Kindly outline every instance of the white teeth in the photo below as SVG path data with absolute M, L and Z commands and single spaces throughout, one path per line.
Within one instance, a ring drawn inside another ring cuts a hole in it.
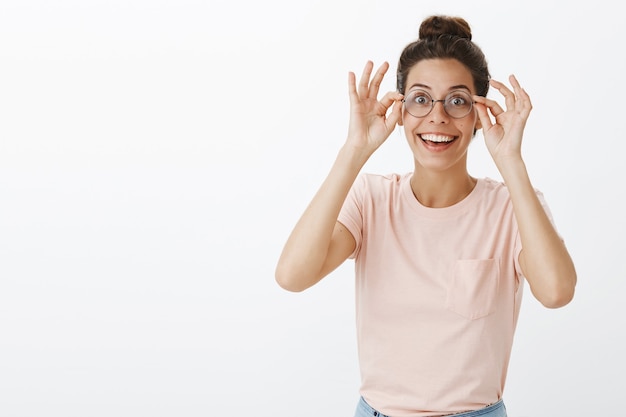
M 420 136 L 422 139 L 427 140 L 433 142 L 450 142 L 455 139 L 453 138 L 455 137 L 440 135 L 428 134 L 424 134 Z

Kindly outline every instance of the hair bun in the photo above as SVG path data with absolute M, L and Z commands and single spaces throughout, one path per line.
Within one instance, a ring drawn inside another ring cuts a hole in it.
M 419 39 L 433 39 L 443 35 L 447 35 L 456 36 L 470 40 L 472 39 L 471 29 L 468 23 L 463 18 L 457 17 L 438 15 L 427 17 L 421 24 L 419 31 Z

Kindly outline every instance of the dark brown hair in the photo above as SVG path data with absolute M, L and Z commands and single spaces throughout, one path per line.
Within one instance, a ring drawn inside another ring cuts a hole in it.
M 472 75 L 477 95 L 486 96 L 489 86 L 490 76 L 486 59 L 482 51 L 472 40 L 472 35 L 470 26 L 463 18 L 439 15 L 427 17 L 421 24 L 418 39 L 405 47 L 400 56 L 397 68 L 397 89 L 400 93 L 405 94 L 407 76 L 412 67 L 419 62 L 426 59 L 450 58 L 455 59 L 468 68 Z

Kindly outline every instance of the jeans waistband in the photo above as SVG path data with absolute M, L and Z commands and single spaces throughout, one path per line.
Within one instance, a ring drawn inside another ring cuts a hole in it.
M 506 417 L 506 408 L 502 399 L 486 407 L 476 410 L 446 415 L 446 417 Z M 362 414 L 357 414 L 357 416 L 378 417 L 391 417 L 372 408 L 361 396 L 357 409 Z

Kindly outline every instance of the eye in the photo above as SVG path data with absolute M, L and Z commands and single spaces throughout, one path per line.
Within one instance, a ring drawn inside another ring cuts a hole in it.
M 411 101 L 417 105 L 422 106 L 428 106 L 432 103 L 432 98 L 426 93 L 421 91 L 417 91 L 412 94 L 412 96 Z
M 456 107 L 462 107 L 466 106 L 468 102 L 467 98 L 461 95 L 456 95 L 449 97 L 447 101 L 449 105 Z

